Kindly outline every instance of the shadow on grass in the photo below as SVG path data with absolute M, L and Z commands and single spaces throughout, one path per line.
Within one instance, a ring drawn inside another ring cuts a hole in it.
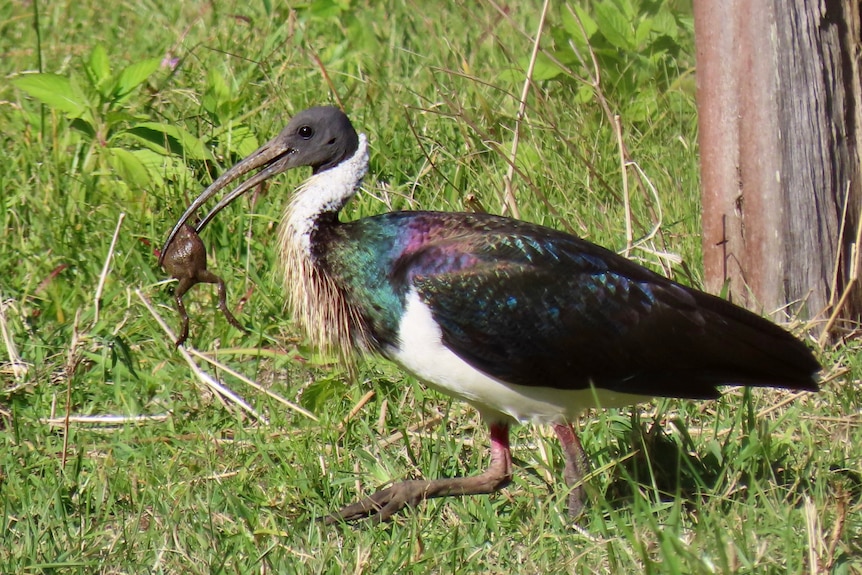
M 733 432 L 725 434 L 723 444 L 713 440 L 696 446 L 685 423 L 678 419 L 671 422 L 677 433 L 671 434 L 657 422 L 647 424 L 633 418 L 630 434 L 618 444 L 619 454 L 634 453 L 614 467 L 611 479 L 606 485 L 597 487 L 604 490 L 604 497 L 613 507 L 630 506 L 636 491 L 657 503 L 682 499 L 687 508 L 694 510 L 710 498 L 720 496 L 728 505 L 746 496 L 757 485 L 784 491 L 783 499 L 793 506 L 814 490 L 818 482 L 827 482 L 829 488 L 843 490 L 855 501 L 862 499 L 862 474 L 845 466 L 833 465 L 827 477 L 819 476 L 811 461 L 812 455 L 801 457 L 784 438 L 773 437 L 766 425 L 754 427 L 747 435 Z

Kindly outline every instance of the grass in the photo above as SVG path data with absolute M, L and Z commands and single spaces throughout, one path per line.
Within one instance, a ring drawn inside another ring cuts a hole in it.
M 305 174 L 290 174 L 259 195 L 254 206 L 238 201 L 206 229 L 212 268 L 227 280 L 230 303 L 251 334 L 232 329 L 215 309 L 215 291 L 197 286 L 186 299 L 192 319 L 190 344 L 316 415 L 317 421 L 220 372 L 262 418 L 244 412 L 203 385 L 143 303 L 146 298 L 174 330 L 179 322 L 154 252 L 191 198 L 253 145 L 274 135 L 292 113 L 318 102 L 341 102 L 372 143 L 372 173 L 363 196 L 346 210 L 349 218 L 400 208 L 462 209 L 477 204 L 499 213 L 522 85 L 539 19 L 538 6 L 444 3 L 318 1 L 289 10 L 283 3 L 124 2 L 109 10 L 95 2 L 8 3 L 0 6 L 0 109 L 0 203 L 4 229 L 0 262 L 5 362 L 0 377 L 0 572 L 7 573 L 594 573 L 862 573 L 862 421 L 859 414 L 862 355 L 858 341 L 822 351 L 825 390 L 792 399 L 782 392 L 730 390 L 716 403 L 664 401 L 584 417 L 583 438 L 594 465 L 591 504 L 576 528 L 566 517 L 561 452 L 547 430 L 523 427 L 515 431 L 515 483 L 499 495 L 428 502 L 390 524 L 325 529 L 312 520 L 391 480 L 471 474 L 487 464 L 488 433 L 473 409 L 422 388 L 385 362 L 369 358 L 353 380 L 337 364 L 310 351 L 285 315 L 274 255 L 274 231 L 288 192 Z M 553 66 L 552 55 L 577 74 L 586 75 L 567 46 L 580 44 L 568 5 L 553 5 L 541 38 L 545 53 L 536 63 L 512 179 L 521 217 L 574 232 L 615 249 L 626 249 L 626 217 L 631 216 L 634 238 L 648 240 L 630 255 L 696 286 L 700 282 L 698 175 L 691 36 L 684 7 L 647 2 L 622 15 L 643 22 L 652 7 L 672 8 L 682 23 L 668 53 L 642 39 L 624 51 L 631 22 L 591 37 L 602 80 L 596 89 Z M 92 97 L 93 132 L 56 107 L 42 105 L 13 83 L 27 72 L 40 70 L 69 78 Z M 162 65 L 123 100 L 114 93 L 99 100 L 86 69 L 96 46 L 104 47 L 112 72 L 156 58 Z M 632 207 L 624 209 L 618 140 L 608 110 L 619 116 L 628 153 L 658 192 L 656 200 L 628 165 Z M 182 128 L 193 140 L 166 151 L 166 126 Z M 104 423 L 65 421 L 65 415 L 121 417 Z M 150 164 L 123 163 L 114 148 L 132 152 Z M 110 245 L 122 213 L 116 246 Z

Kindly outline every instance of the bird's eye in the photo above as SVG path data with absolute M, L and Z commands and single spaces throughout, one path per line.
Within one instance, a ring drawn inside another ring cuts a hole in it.
M 314 130 L 309 126 L 303 126 L 299 128 L 297 134 L 304 139 L 310 139 L 314 134 Z

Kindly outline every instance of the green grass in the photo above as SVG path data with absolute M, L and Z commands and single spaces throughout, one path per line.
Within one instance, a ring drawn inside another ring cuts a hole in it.
M 862 567 L 862 421 L 860 414 L 861 349 L 858 341 L 823 351 L 825 390 L 785 403 L 785 392 L 730 390 L 719 402 L 664 401 L 583 418 L 583 439 L 596 471 L 589 483 L 592 501 L 576 530 L 567 519 L 560 448 L 546 430 L 521 426 L 513 439 L 517 478 L 497 496 L 430 501 L 388 524 L 325 528 L 312 520 L 392 480 L 472 474 L 487 464 L 488 433 L 473 409 L 427 390 L 385 362 L 369 359 L 354 377 L 308 348 L 285 314 L 274 249 L 275 229 L 289 191 L 305 174 L 283 176 L 251 205 L 238 201 L 206 229 L 211 268 L 228 280 L 229 300 L 249 334 L 232 329 L 216 310 L 214 290 L 198 286 L 185 298 L 192 318 L 190 344 L 312 412 L 316 422 L 223 373 L 225 382 L 269 420 L 263 423 L 205 389 L 142 302 L 140 291 L 175 330 L 179 321 L 154 252 L 191 198 L 250 147 L 273 136 L 293 113 L 315 103 L 340 101 L 373 144 L 367 193 L 345 210 L 350 218 L 398 208 L 465 209 L 468 193 L 489 210 L 498 213 L 523 81 L 541 6 L 457 3 L 316 1 L 289 11 L 283 3 L 146 1 L 106 6 L 96 2 L 5 3 L 0 13 L 0 199 L 4 232 L 0 252 L 0 295 L 6 327 L 0 376 L 0 573 L 861 573 Z M 599 100 L 620 116 L 629 154 L 657 189 L 657 202 L 628 170 L 636 241 L 662 217 L 659 232 L 631 255 L 659 269 L 658 251 L 681 258 L 668 272 L 697 286 L 700 276 L 698 177 L 692 38 L 684 2 L 645 3 L 619 22 L 601 20 L 601 3 L 588 10 L 605 31 L 591 37 L 603 77 L 598 94 L 540 57 L 521 133 L 514 185 L 522 218 L 566 229 L 620 251 L 626 246 L 619 153 L 614 129 Z M 88 97 L 92 132 L 61 108 L 43 106 L 16 82 L 29 70 L 69 77 Z M 131 64 L 177 57 L 176 67 L 162 66 L 123 99 L 99 78 L 95 46 L 103 46 L 113 75 Z M 581 46 L 566 5 L 552 6 L 541 46 L 580 74 L 567 40 Z M 668 13 L 681 19 L 674 41 L 637 38 L 633 22 L 655 17 L 654 30 L 668 27 Z M 46 422 L 67 415 L 160 416 L 155 420 L 98 425 Z M 194 140 L 165 144 L 177 127 Z M 95 296 L 110 252 L 110 264 L 99 303 Z M 11 343 L 25 364 L 15 376 Z M 110 244 L 121 213 L 125 214 L 113 253 Z M 151 162 L 141 168 L 115 148 Z M 142 140 L 142 124 L 157 126 Z

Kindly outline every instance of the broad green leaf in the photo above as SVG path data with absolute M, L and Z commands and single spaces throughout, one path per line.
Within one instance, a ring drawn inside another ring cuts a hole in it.
M 142 122 L 124 132 L 137 139 L 151 149 L 164 154 L 171 154 L 190 159 L 201 160 L 211 159 L 212 157 L 202 141 L 181 127 L 153 122 Z
M 341 15 L 345 9 L 341 2 L 334 0 L 314 0 L 309 7 L 309 12 L 312 16 L 324 19 Z
M 218 97 L 211 92 L 206 92 L 201 99 L 201 105 L 206 112 L 213 118 L 217 119 L 219 116 L 219 104 Z
M 563 10 L 562 15 L 562 23 L 564 28 L 570 36 L 572 40 L 580 46 L 586 45 L 586 41 L 594 35 L 599 28 L 595 21 L 585 9 L 581 5 L 576 5 L 572 7 L 574 9 L 575 16 L 567 9 Z M 583 38 L 586 33 L 586 40 Z M 577 20 L 580 20 L 580 26 Z M 584 27 L 582 32 L 581 26 Z
M 83 117 L 87 112 L 87 104 L 73 88 L 69 78 L 54 74 L 42 73 L 21 76 L 12 80 L 13 85 L 24 91 L 31 96 L 50 107 L 65 113 L 71 118 Z
M 331 403 L 333 399 L 343 392 L 344 385 L 339 378 L 331 377 L 318 377 L 315 382 L 305 388 L 300 401 L 301 405 L 312 412 L 319 412 L 326 408 L 327 404 Z
M 131 152 L 145 167 L 155 186 L 162 187 L 171 182 L 180 183 L 185 187 L 187 182 L 192 182 L 194 179 L 193 175 L 186 165 L 180 160 L 173 156 L 167 156 L 148 149 L 138 149 Z
M 86 71 L 94 88 L 105 98 L 109 96 L 113 79 L 111 75 L 110 65 L 106 50 L 103 45 L 99 44 L 93 48 L 88 61 L 85 66 Z
M 182 146 L 175 138 L 165 135 L 163 131 L 152 130 L 148 128 L 143 128 L 135 127 L 123 130 L 117 133 L 115 137 L 120 137 L 125 136 L 129 137 L 146 148 L 164 157 L 175 155 L 182 155 Z
M 80 118 L 74 118 L 71 122 L 70 127 L 88 136 L 88 138 L 92 140 L 96 138 L 96 129 L 91 123 L 84 119 Z
M 537 81 L 542 81 L 552 79 L 559 75 L 564 71 L 553 60 L 543 53 L 539 52 L 537 55 L 533 70 L 532 80 Z M 529 58 L 525 57 L 519 62 L 526 72 L 529 65 Z
M 231 91 L 221 72 L 211 67 L 207 75 L 207 87 L 204 108 L 213 115 L 218 115 L 218 108 L 221 103 L 230 99 Z
M 580 84 L 576 92 L 575 101 L 577 103 L 585 103 L 589 102 L 593 100 L 595 96 L 595 92 L 593 87 L 589 85 L 585 84 Z
M 611 1 L 605 0 L 606 1 L 594 3 L 594 10 L 595 20 L 599 30 L 608 42 L 618 49 L 629 51 L 634 49 L 633 35 L 633 31 L 631 23 L 619 10 Z
M 637 26 L 635 33 L 634 43 L 638 48 L 645 46 L 652 30 L 653 19 L 649 17 L 645 17 Z
M 109 155 L 109 160 L 112 167 L 127 184 L 131 187 L 143 188 L 149 186 L 152 182 L 147 169 L 139 159 L 128 150 L 121 148 L 105 148 Z
M 115 130 L 120 126 L 124 124 L 133 124 L 144 121 L 149 118 L 147 116 L 135 115 L 124 109 L 108 111 L 104 116 L 105 122 L 111 130 Z
M 80 81 L 80 76 L 75 74 L 70 74 L 69 79 L 71 88 L 71 92 L 73 99 L 84 103 L 86 108 L 81 116 L 93 125 L 98 123 L 94 116 L 93 111 L 98 104 L 92 100 L 94 96 L 93 92 L 86 86 L 82 86 Z
M 136 88 L 146 81 L 160 66 L 161 60 L 156 58 L 135 63 L 128 66 L 121 71 L 117 80 L 116 97 L 118 102 L 126 98 Z
M 613 0 L 615 6 L 622 16 L 626 21 L 632 21 L 636 18 L 637 14 L 634 6 L 630 0 Z
M 259 141 L 256 135 L 248 126 L 239 124 L 232 127 L 224 133 L 219 139 L 225 141 L 230 151 L 241 157 L 246 157 L 256 150 L 260 146 Z
M 680 30 L 680 26 L 673 14 L 668 10 L 660 10 L 652 19 L 651 28 L 657 32 L 657 33 L 665 35 L 675 40 L 678 38 Z
M 523 80 L 524 73 L 522 69 L 516 68 L 508 68 L 503 70 L 497 75 L 496 79 L 499 83 L 516 85 L 520 80 Z

